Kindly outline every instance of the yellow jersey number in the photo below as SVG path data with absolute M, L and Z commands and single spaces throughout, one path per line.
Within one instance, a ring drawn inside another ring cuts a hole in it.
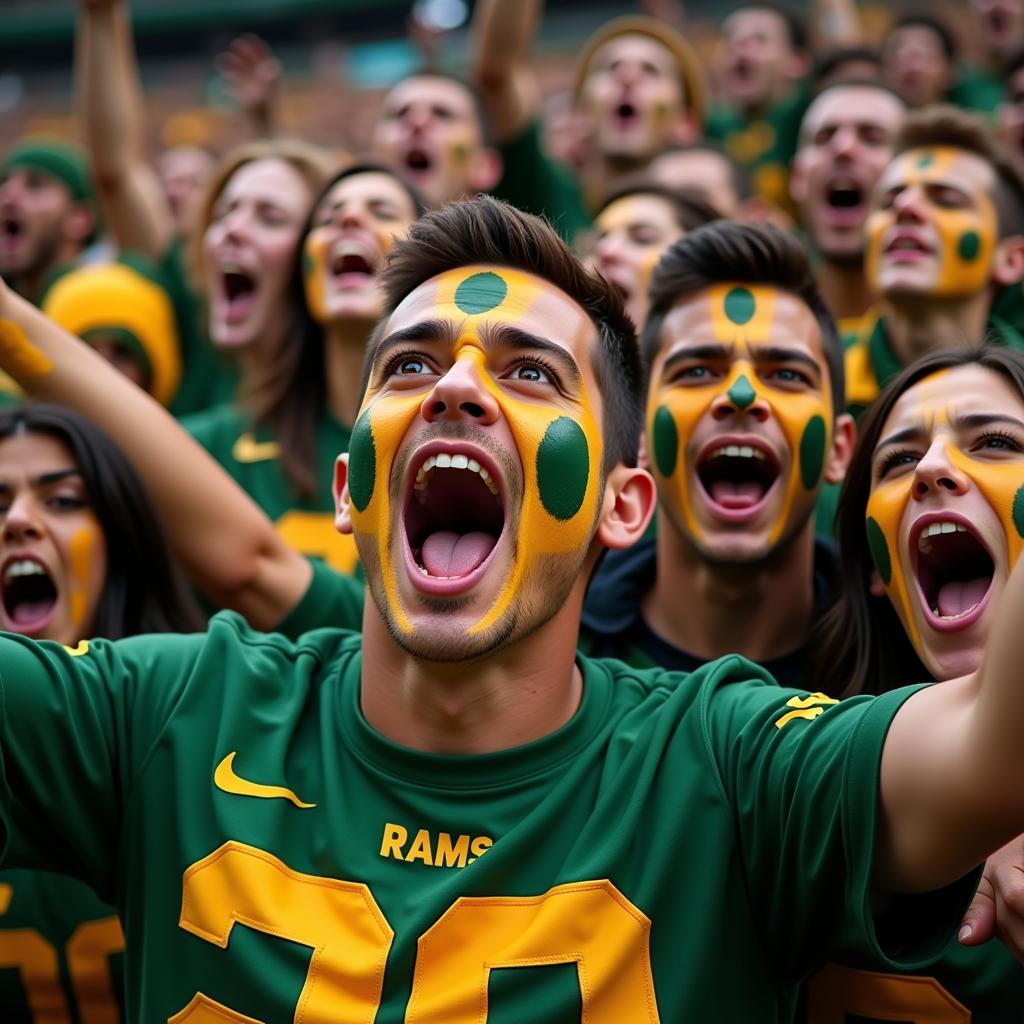
M 117 1024 L 121 1020 L 112 984 L 108 957 L 124 949 L 123 931 L 116 916 L 83 923 L 73 932 L 64 949 L 81 1024 Z M 34 1024 L 70 1024 L 71 1019 L 60 978 L 58 950 L 34 929 L 0 929 L 0 968 L 15 968 L 19 970 Z M 0 908 L 6 909 L 11 897 L 10 885 L 0 885 Z
M 560 885 L 537 897 L 459 897 L 419 940 L 411 995 L 405 1019 L 420 1024 L 486 1024 L 489 971 L 509 967 L 576 963 L 585 1020 L 590 1024 L 659 1024 L 649 956 L 650 921 L 610 882 L 603 880 Z M 293 1020 L 309 1024 L 332 1024 L 340 1020 L 373 1020 L 379 1007 L 385 966 L 394 933 L 366 885 L 297 873 L 270 853 L 236 842 L 228 842 L 185 871 L 180 927 L 225 950 L 236 923 L 313 948 L 310 964 Z M 198 992 L 188 1005 L 171 1018 L 168 1024 L 262 1024 Z

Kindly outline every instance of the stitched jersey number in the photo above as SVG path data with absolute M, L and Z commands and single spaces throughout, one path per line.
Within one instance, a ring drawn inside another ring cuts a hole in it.
M 487 1024 L 488 975 L 492 968 L 576 963 L 583 1005 L 583 1019 L 593 1024 L 615 1024 L 624 1020 L 659 1024 L 648 951 L 650 923 L 608 880 L 558 886 L 540 897 L 459 898 L 419 940 L 413 985 L 405 1019 L 420 1024 Z M 379 1005 L 385 964 L 394 934 L 366 886 L 296 873 L 268 852 L 230 841 L 185 871 L 180 927 L 225 949 L 235 922 L 312 947 L 313 954 L 294 1018 L 308 1024 L 374 1020 Z M 168 1024 L 262 1024 L 199 992 Z
M 65 948 L 81 1024 L 116 1024 L 121 1018 L 112 987 L 108 956 L 123 949 L 123 935 L 119 921 L 112 917 L 86 923 L 75 930 Z M 0 931 L 0 967 L 14 967 L 19 969 L 34 1024 L 69 1024 L 71 1019 L 61 983 L 57 949 L 37 932 L 30 929 Z
M 808 1024 L 849 1024 L 853 1021 L 864 1020 L 877 1024 L 892 1022 L 915 1024 L 969 1024 L 972 1014 L 934 978 L 910 975 L 896 975 L 859 970 L 829 963 L 811 981 L 808 988 Z

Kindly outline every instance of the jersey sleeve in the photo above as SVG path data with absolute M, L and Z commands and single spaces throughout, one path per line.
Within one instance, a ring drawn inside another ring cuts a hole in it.
M 0 748 L 3 775 L 0 787 L 0 844 L 3 866 L 44 868 L 79 877 L 107 899 L 111 898 L 122 814 L 132 795 L 133 784 L 186 685 L 192 663 L 204 636 L 146 636 L 117 642 L 85 640 L 72 650 L 51 642 L 37 643 L 20 636 L 0 634 L 0 693 L 2 697 Z
M 914 970 L 934 960 L 953 937 L 978 880 L 974 874 L 938 892 L 900 899 L 880 915 L 872 911 L 872 869 L 879 800 L 880 759 L 889 725 L 905 700 L 920 688 L 905 688 L 875 698 L 861 697 L 838 703 L 827 695 L 774 687 L 756 667 L 736 657 L 731 678 L 760 677 L 760 682 L 717 686 L 706 691 L 705 734 L 713 766 L 736 817 L 740 855 L 751 901 L 769 954 L 789 977 L 798 977 L 834 948 L 866 953 L 893 970 Z
M 309 586 L 300 600 L 274 631 L 295 641 L 305 633 L 316 629 L 329 628 L 361 631 L 365 588 L 363 581 L 352 576 L 340 573 L 320 560 L 310 558 L 313 573 Z

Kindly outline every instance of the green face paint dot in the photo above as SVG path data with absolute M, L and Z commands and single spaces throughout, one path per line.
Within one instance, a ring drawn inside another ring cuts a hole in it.
M 728 319 L 733 323 L 740 326 L 747 324 L 753 317 L 756 311 L 756 301 L 749 289 L 742 287 L 735 287 L 728 292 L 724 301 L 724 311 Z
M 1012 519 L 1019 536 L 1024 537 L 1024 484 L 1017 491 L 1014 498 L 1012 506 Z
M 355 508 L 360 512 L 364 511 L 369 504 L 374 491 L 376 471 L 376 456 L 369 411 L 365 411 L 357 421 L 352 431 L 349 449 L 349 460 L 348 481 L 350 497 Z
M 536 464 L 538 485 L 541 501 L 546 511 L 557 520 L 568 521 L 579 511 L 586 493 L 589 477 L 589 449 L 585 433 L 577 422 L 567 417 L 560 417 L 549 425 L 538 449 Z
M 756 393 L 745 374 L 742 374 L 732 386 L 727 393 L 729 399 L 739 410 L 745 410 L 757 398 Z
M 961 259 L 965 262 L 972 262 L 978 257 L 981 245 L 980 238 L 977 232 L 970 230 L 964 233 L 960 238 L 958 244 L 958 252 Z
M 660 474 L 666 478 L 671 477 L 675 471 L 678 457 L 678 429 L 674 418 L 668 408 L 663 405 L 657 409 L 653 421 L 653 449 L 655 464 Z
M 891 579 L 891 560 L 886 540 L 882 530 L 877 521 L 869 517 L 866 523 L 866 529 L 869 548 L 874 563 L 884 584 L 888 585 Z
M 928 152 L 919 157 L 915 164 L 918 169 L 926 169 L 934 163 L 935 157 L 933 153 Z
M 490 311 L 502 303 L 508 292 L 507 282 L 497 274 L 490 272 L 481 272 L 471 276 L 460 283 L 455 292 L 455 303 L 464 313 L 475 315 Z
M 826 434 L 825 422 L 821 416 L 815 415 L 808 422 L 801 438 L 799 453 L 801 479 L 805 489 L 811 490 L 818 484 L 824 465 Z
M 302 256 L 301 264 L 303 277 L 308 278 L 314 274 L 316 268 L 314 259 L 308 251 L 304 250 Z

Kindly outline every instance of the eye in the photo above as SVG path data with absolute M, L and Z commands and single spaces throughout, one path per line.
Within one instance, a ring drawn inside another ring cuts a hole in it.
M 876 468 L 876 477 L 881 480 L 896 470 L 916 465 L 920 458 L 918 452 L 908 449 L 899 449 L 886 454 L 879 462 Z
M 400 375 L 419 375 L 427 372 L 427 365 L 421 358 L 415 357 L 403 357 L 398 361 L 394 367 L 393 372 Z
M 768 375 L 769 379 L 786 384 L 796 384 L 810 386 L 812 383 L 808 375 L 801 371 L 790 367 L 782 367 L 772 372 Z
M 554 382 L 545 367 L 535 362 L 525 362 L 515 366 L 509 375 L 510 379 L 539 384 L 549 384 Z
M 58 493 L 50 496 L 46 502 L 47 507 L 51 508 L 57 511 L 76 511 L 86 507 L 86 501 L 79 495 L 68 493 Z
M 704 365 L 693 365 L 679 368 L 669 379 L 669 383 L 696 384 L 706 383 L 720 376 L 711 367 Z
M 1020 443 L 1011 434 L 1000 432 L 992 432 L 981 436 L 975 444 L 976 448 L 993 451 L 1018 452 L 1024 451 Z

